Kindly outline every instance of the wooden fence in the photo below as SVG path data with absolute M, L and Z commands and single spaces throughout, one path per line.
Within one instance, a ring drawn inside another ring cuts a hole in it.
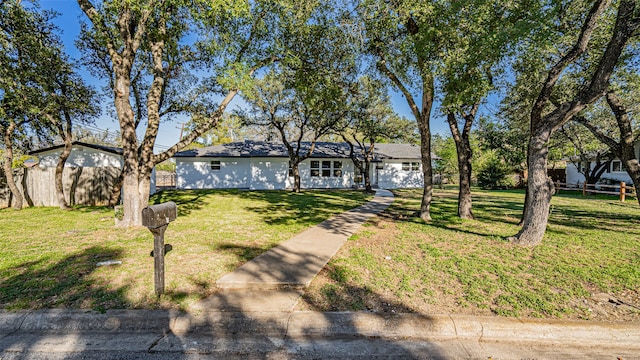
M 156 171 L 156 186 L 158 190 L 171 189 L 176 189 L 176 172 L 160 171 Z
M 121 169 L 114 167 L 77 167 L 73 168 L 65 168 L 63 172 L 63 187 L 67 204 L 74 205 L 104 206 L 108 205 L 113 187 L 119 176 Z M 18 187 L 25 197 L 25 205 L 36 206 L 58 206 L 55 188 L 55 168 L 45 168 L 33 167 L 16 171 L 15 176 Z M 0 207 L 10 207 L 12 199 L 11 193 L 5 183 L 0 188 Z
M 556 182 L 556 191 L 561 190 L 582 191 L 584 197 L 589 193 L 616 195 L 620 197 L 620 201 L 624 202 L 627 197 L 637 197 L 638 195 L 636 189 L 632 186 L 627 185 L 624 181 L 617 185 L 593 184 L 588 184 L 585 182 L 581 185 Z

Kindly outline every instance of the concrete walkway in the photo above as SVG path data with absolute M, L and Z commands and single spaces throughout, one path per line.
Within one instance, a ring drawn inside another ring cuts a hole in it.
M 239 312 L 270 311 L 292 311 L 303 292 L 303 288 L 308 286 L 314 278 L 335 254 L 347 239 L 367 220 L 387 208 L 393 201 L 393 194 L 386 190 L 377 190 L 373 199 L 366 204 L 336 216 L 308 229 L 289 240 L 251 260 L 217 281 L 217 287 L 221 290 L 209 297 L 190 306 L 190 310 Z
M 217 287 L 223 289 L 299 289 L 308 286 L 313 279 L 335 254 L 347 239 L 365 222 L 371 217 L 387 208 L 393 201 L 393 194 L 386 190 L 377 190 L 374 198 L 366 204 L 331 218 L 299 234 L 291 239 L 253 259 L 217 281 Z

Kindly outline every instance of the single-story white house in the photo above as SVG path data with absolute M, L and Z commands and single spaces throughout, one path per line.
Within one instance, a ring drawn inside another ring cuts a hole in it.
M 92 144 L 75 141 L 72 144 L 72 150 L 65 164 L 65 167 L 112 167 L 123 168 L 123 151 L 121 148 Z M 58 145 L 33 151 L 28 154 L 37 156 L 39 160 L 39 166 L 42 168 L 55 167 L 63 150 L 64 144 Z
M 123 167 L 123 150 L 120 148 L 74 141 L 72 145 L 72 150 L 65 164 L 65 169 L 63 173 L 63 184 L 65 193 L 71 203 L 89 205 L 103 205 L 107 202 L 114 184 Z M 54 206 L 58 203 L 55 197 L 55 190 L 53 179 L 56 165 L 65 145 L 62 144 L 33 151 L 28 154 L 38 158 L 38 165 L 28 171 L 27 176 L 35 177 L 39 179 L 33 187 L 34 197 L 42 198 L 40 204 L 46 206 Z M 155 181 L 155 168 L 151 175 L 150 194 L 154 194 L 156 190 Z
M 605 171 L 601 177 L 601 179 L 607 179 L 616 182 L 624 182 L 628 184 L 633 184 L 632 180 L 624 168 L 622 161 L 616 157 L 610 162 L 609 166 Z M 567 161 L 566 174 L 567 184 L 574 185 L 582 185 L 585 180 L 584 176 L 580 171 L 587 165 L 583 163 L 574 164 L 572 161 Z M 640 158 L 640 141 L 636 141 L 634 152 L 639 160 Z M 595 166 L 596 162 L 592 160 L 590 168 Z
M 256 190 L 290 189 L 293 184 L 293 178 L 290 174 L 289 159 L 286 148 L 283 144 L 248 140 L 243 142 L 238 142 L 179 152 L 174 155 L 176 162 L 176 185 L 178 189 L 223 189 L 236 188 Z M 362 177 L 349 156 L 349 147 L 347 143 L 317 142 L 311 157 L 303 161 L 299 167 L 302 188 L 351 188 L 362 185 Z M 418 188 L 423 186 L 422 166 L 419 146 L 407 144 L 376 144 L 371 169 L 371 180 L 373 185 L 383 188 Z M 301 154 L 306 152 L 311 143 L 303 142 Z

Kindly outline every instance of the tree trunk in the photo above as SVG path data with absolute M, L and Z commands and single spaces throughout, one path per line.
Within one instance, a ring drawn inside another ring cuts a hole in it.
M 141 226 L 142 224 L 141 220 L 142 202 L 139 190 L 140 185 L 138 179 L 138 174 L 130 171 L 125 170 L 123 177 L 123 188 L 122 186 L 123 194 L 123 219 L 117 224 L 122 227 L 126 227 Z
M 292 162 L 292 170 L 294 177 L 294 179 L 293 192 L 298 193 L 300 192 L 301 186 L 301 182 L 299 170 L 299 163 Z
M 370 160 L 365 157 L 365 164 L 363 174 L 365 185 L 365 192 L 369 193 L 373 192 L 371 181 L 370 170 L 371 164 Z
M 139 186 L 138 188 L 138 192 L 140 196 L 140 215 L 143 208 L 147 207 L 149 203 L 150 191 L 150 183 L 151 183 L 150 179 L 152 170 L 146 169 L 141 170 L 142 174 L 139 175 L 138 182 Z
M 548 142 L 553 131 L 561 126 L 605 93 L 609 79 L 628 40 L 640 25 L 640 20 L 634 16 L 636 1 L 624 0 L 620 2 L 614 31 L 605 51 L 600 58 L 595 72 L 588 82 L 588 86 L 583 87 L 573 100 L 558 105 L 555 110 L 543 116 L 545 108 L 549 103 L 555 86 L 565 69 L 577 60 L 587 48 L 593 31 L 596 27 L 598 18 L 609 4 L 609 1 L 595 1 L 589 13 L 576 43 L 550 70 L 531 112 L 531 132 L 528 149 L 529 179 L 523 217 L 523 227 L 518 234 L 511 238 L 512 242 L 524 245 L 536 245 L 541 242 L 548 222 L 551 197 L 554 191 L 554 184 L 547 176 Z
M 473 219 L 471 190 L 470 189 L 471 184 L 472 166 L 471 162 L 472 154 L 470 143 L 469 134 L 477 108 L 477 104 L 471 114 L 464 116 L 465 122 L 464 130 L 461 135 L 458 126 L 455 114 L 450 111 L 447 115 L 447 121 L 450 127 L 453 138 L 456 146 L 459 174 L 458 216 L 465 219 Z
M 62 209 L 70 209 L 65 197 L 63 185 L 63 173 L 66 162 L 71 152 L 72 148 L 72 141 L 71 137 L 65 134 L 63 135 L 65 143 L 62 152 L 59 158 L 56 166 L 55 175 L 55 186 L 56 194 L 59 206 Z
M 537 245 L 541 242 L 545 232 L 548 221 L 551 199 L 554 192 L 554 185 L 547 175 L 548 147 L 548 141 L 551 134 L 551 130 L 544 130 L 531 135 L 528 150 L 528 160 L 527 158 L 529 173 L 527 187 L 527 191 L 523 216 L 523 227 L 515 236 L 508 239 L 517 244 L 531 246 Z
M 431 153 L 431 143 L 430 116 L 433 103 L 434 88 L 433 87 L 433 78 L 430 76 L 423 76 L 423 87 L 422 110 L 417 118 L 421 141 L 420 145 L 423 174 L 423 192 L 420 209 L 419 216 L 423 221 L 431 221 L 430 211 L 430 207 L 432 199 L 433 183 L 433 177 Z
M 135 121 L 132 107 L 129 102 L 130 86 L 130 70 L 126 66 L 116 69 L 116 83 L 114 91 L 114 97 L 116 110 L 120 125 L 123 148 L 123 185 L 122 189 L 123 195 L 123 219 L 117 224 L 122 227 L 126 227 L 141 226 L 142 199 L 139 190 L 140 186 L 139 181 L 138 144 L 135 128 Z
M 112 207 L 116 206 L 119 203 L 122 192 L 123 178 L 123 173 L 122 168 L 115 181 L 110 195 L 109 206 Z
M 623 161 L 628 174 L 631 178 L 633 182 L 635 189 L 636 199 L 640 205 L 640 196 L 638 196 L 640 193 L 640 167 L 639 163 L 637 159 Z
M 636 192 L 636 198 L 640 205 L 640 199 L 637 195 L 640 191 L 640 165 L 635 153 L 635 140 L 634 131 L 631 118 L 626 107 L 613 91 L 609 91 L 606 95 L 606 99 L 609 106 L 615 116 L 620 134 L 620 142 L 617 144 L 612 140 L 604 142 L 610 144 L 611 151 L 615 153 L 617 149 L 617 154 L 623 163 L 628 174 L 633 181 Z M 615 144 L 616 146 L 611 146 Z
M 473 219 L 471 189 L 470 191 L 472 170 L 471 159 L 472 154 L 471 149 L 463 145 L 458 151 L 459 186 L 458 205 L 458 216 L 465 219 Z
M 11 122 L 5 130 L 3 135 L 5 147 L 5 160 L 3 166 L 8 186 L 10 190 L 13 197 L 11 203 L 13 208 L 18 210 L 22 209 L 24 201 L 23 195 L 19 190 L 15 181 L 14 175 L 12 167 L 13 159 L 13 154 L 12 139 L 11 135 L 15 129 L 15 123 Z

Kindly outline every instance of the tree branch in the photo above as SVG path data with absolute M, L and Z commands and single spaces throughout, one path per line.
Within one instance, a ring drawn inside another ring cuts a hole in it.
M 573 48 L 552 67 L 549 72 L 538 97 L 531 111 L 532 119 L 541 119 L 543 111 L 561 74 L 566 67 L 577 59 L 586 49 L 593 31 L 596 27 L 598 18 L 609 4 L 611 0 L 596 0 L 590 11 L 578 37 L 577 41 Z

